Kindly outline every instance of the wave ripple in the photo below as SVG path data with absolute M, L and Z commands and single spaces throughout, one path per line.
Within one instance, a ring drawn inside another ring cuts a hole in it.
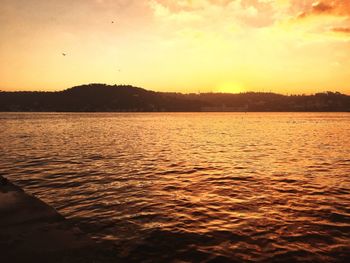
M 129 262 L 151 261 L 202 262 L 282 261 L 339 262 L 350 258 L 350 143 L 347 139 L 350 134 L 350 113 L 279 113 L 161 114 L 24 114 L 2 113 L 0 119 L 0 173 L 49 203 L 97 240 L 113 242 L 121 258 Z

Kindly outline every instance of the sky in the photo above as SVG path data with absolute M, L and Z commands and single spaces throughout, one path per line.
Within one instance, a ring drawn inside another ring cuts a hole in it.
M 350 0 L 171 0 L 0 0 L 0 90 L 10 91 L 25 90 L 41 90 L 50 91 L 66 89 L 76 85 L 91 83 L 128 84 L 152 90 L 190 93 L 195 92 L 233 92 L 261 91 L 288 94 L 307 94 L 326 91 L 338 91 L 350 95 Z

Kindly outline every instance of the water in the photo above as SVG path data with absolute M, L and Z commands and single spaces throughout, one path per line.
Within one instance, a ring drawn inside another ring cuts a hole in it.
M 216 113 L 92 114 L 74 114 L 0 113 L 0 173 L 53 206 L 66 217 L 72 220 L 98 241 L 107 240 L 114 243 L 116 251 L 126 261 L 230 262 L 241 261 L 342 261 L 350 257 L 350 113 Z

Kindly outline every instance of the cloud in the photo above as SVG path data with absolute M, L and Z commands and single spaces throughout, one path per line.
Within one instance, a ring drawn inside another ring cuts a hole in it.
M 350 27 L 335 27 L 331 29 L 333 32 L 339 33 L 350 34 Z
M 334 8 L 333 4 L 329 4 L 318 1 L 312 4 L 312 11 L 315 13 L 320 13 L 331 12 Z
M 310 4 L 304 6 L 303 10 L 300 10 L 300 12 L 298 16 L 300 18 L 305 18 L 309 16 L 329 15 L 338 16 L 342 16 L 349 17 L 350 15 L 350 1 L 348 0 L 325 0 L 321 1 L 315 1 Z M 304 5 L 298 4 L 302 6 Z
M 281 19 L 288 27 L 301 33 L 305 39 L 318 39 L 321 41 L 331 40 L 332 41 L 344 40 L 348 39 L 346 29 L 350 27 L 350 0 L 320 0 L 316 1 L 294 0 L 289 0 L 289 6 L 285 15 L 285 17 Z
M 177 0 L 148 0 L 149 6 L 155 22 L 168 36 L 172 35 L 176 38 L 188 39 L 192 42 L 199 43 L 208 42 L 208 39 L 215 38 L 222 42 L 233 43 L 241 39 L 249 39 L 253 41 L 260 41 L 267 35 L 271 35 L 280 41 L 284 39 L 296 38 L 301 43 L 312 44 L 330 41 L 334 42 L 348 40 L 349 36 L 347 29 L 350 28 L 350 0 L 322 0 L 318 1 L 292 0 Z
M 149 5 L 153 11 L 155 17 L 161 17 L 165 20 L 170 21 L 182 21 L 186 22 L 190 21 L 205 22 L 207 25 L 209 20 L 214 24 L 229 23 L 232 25 L 239 24 L 242 26 L 255 27 L 263 27 L 268 26 L 274 23 L 274 12 L 271 0 L 180 0 L 176 1 L 162 0 L 150 0 Z
M 153 11 L 154 16 L 163 20 L 164 23 L 164 21 L 171 22 L 190 22 L 200 20 L 200 17 L 196 14 L 198 13 L 188 10 L 190 9 L 184 8 L 178 8 L 178 6 L 173 5 L 163 4 L 159 1 L 154 0 L 150 1 L 149 0 L 149 5 Z

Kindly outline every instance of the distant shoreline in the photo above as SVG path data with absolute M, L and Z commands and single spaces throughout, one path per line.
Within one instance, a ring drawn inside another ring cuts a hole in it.
M 63 91 L 55 92 L 0 92 L 0 112 L 350 112 L 350 96 L 336 92 L 330 92 L 318 93 L 311 95 L 284 95 L 272 93 L 254 92 L 250 92 L 237 94 L 223 93 L 193 93 L 189 94 L 157 92 L 147 90 L 140 88 L 127 85 L 113 86 L 102 84 L 89 84 L 71 88 Z

